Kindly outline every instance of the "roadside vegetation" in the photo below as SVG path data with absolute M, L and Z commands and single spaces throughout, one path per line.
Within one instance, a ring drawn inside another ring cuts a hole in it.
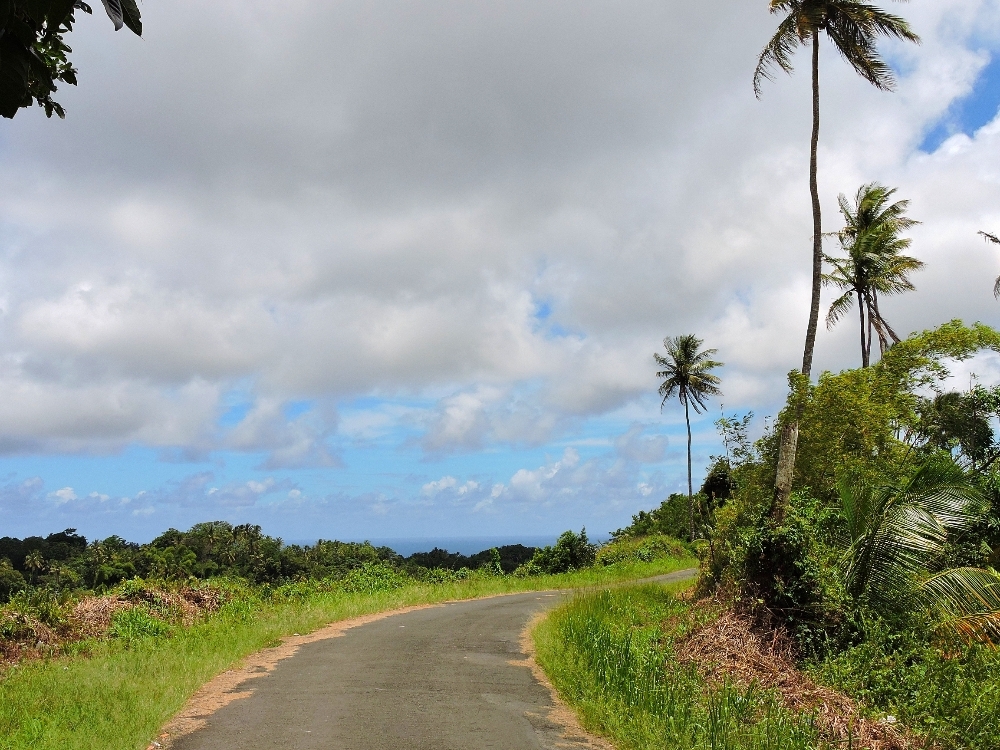
M 995 750 L 1000 719 L 1000 494 L 1000 386 L 949 390 L 951 366 L 984 350 L 1000 351 L 1000 332 L 954 322 L 888 345 L 879 361 L 837 374 L 824 373 L 816 384 L 793 379 L 795 390 L 784 413 L 751 441 L 752 414 L 717 421 L 727 452 L 712 459 L 694 501 L 693 535 L 687 494 L 675 494 L 613 534 L 617 544 L 641 544 L 651 533 L 693 544 L 700 557 L 700 577 L 684 597 L 662 587 L 626 588 L 586 595 L 558 610 L 535 632 L 539 658 L 553 682 L 589 725 L 624 748 L 667 747 L 696 748 L 847 747 Z M 774 486 L 782 422 L 798 414 L 800 437 L 792 492 L 783 513 L 777 514 Z
M 55 748 L 144 748 L 196 689 L 249 654 L 279 642 L 283 636 L 308 632 L 333 621 L 406 606 L 541 589 L 593 586 L 661 574 L 696 565 L 685 545 L 673 539 L 628 540 L 599 548 L 589 543 L 585 533 L 565 532 L 553 546 L 530 551 L 529 559 L 514 567 L 499 548 L 485 551 L 479 568 L 423 567 L 384 548 L 335 542 L 288 550 L 280 541 L 256 534 L 256 550 L 270 550 L 266 555 L 242 557 L 231 548 L 244 542 L 227 524 L 202 524 L 187 532 L 167 532 L 174 544 L 170 557 L 187 561 L 188 569 L 208 570 L 218 557 L 227 575 L 199 577 L 176 571 L 170 577 L 124 577 L 130 563 L 163 555 L 163 546 L 118 544 L 128 552 L 116 557 L 108 552 L 107 541 L 87 543 L 74 534 L 51 535 L 45 546 L 26 551 L 24 559 L 40 556 L 47 563 L 16 580 L 17 588 L 0 609 L 0 645 L 8 661 L 0 673 L 0 750 Z M 282 559 L 311 560 L 313 575 L 254 581 L 253 571 L 279 571 Z M 106 576 L 93 588 L 82 583 L 94 570 L 96 556 L 119 580 Z M 210 545 L 190 546 L 212 528 L 218 536 Z M 35 547 L 39 540 L 1 540 L 9 551 L 17 544 Z M 59 577 L 51 571 L 54 555 L 63 555 Z M 434 556 L 454 563 L 458 559 L 439 549 Z M 103 556 L 92 554 L 96 545 L 104 546 Z M 510 553 L 528 557 L 523 548 Z M 64 555 L 67 546 L 77 552 Z
M 904 232 L 918 224 L 894 189 L 871 181 L 838 202 L 845 225 L 837 232 L 823 233 L 818 182 L 820 41 L 826 38 L 861 77 L 882 91 L 894 88 L 893 72 L 877 50 L 880 37 L 919 43 L 906 20 L 860 0 L 770 0 L 769 8 L 781 21 L 760 55 L 753 82 L 757 94 L 776 71 L 793 72 L 792 54 L 801 46 L 811 49 L 813 110 L 809 184 L 812 207 L 812 294 L 801 369 L 790 372 L 787 406 L 760 430 L 749 413 L 717 420 L 726 453 L 710 460 L 700 492 L 693 494 L 689 451 L 687 495 L 674 494 L 612 535 L 618 543 L 656 533 L 692 543 L 701 560 L 699 580 L 686 597 L 661 586 L 588 594 L 558 610 L 534 632 L 540 659 L 553 682 L 589 726 L 624 748 L 939 748 L 943 750 L 997 750 L 1000 710 L 1000 385 L 983 386 L 972 373 L 967 388 L 957 387 L 950 370 L 982 352 L 1000 353 L 1000 333 L 988 326 L 954 321 L 903 339 L 889 323 L 879 302 L 916 289 L 909 276 L 924 267 Z M 831 328 L 857 307 L 861 367 L 811 378 L 823 285 L 838 290 L 825 319 Z M 670 359 L 654 354 L 663 399 L 677 392 L 687 414 L 687 401 L 680 387 L 692 377 L 701 340 L 692 334 L 664 339 Z M 824 238 L 837 239 L 840 253 L 824 253 Z M 677 356 L 679 341 L 691 342 L 690 357 Z M 720 380 L 712 379 L 707 395 L 721 395 Z M 995 234 L 979 232 L 989 242 L 1000 244 Z
M 776 693 L 753 684 L 742 687 L 728 681 L 713 685 L 691 664 L 678 662 L 678 648 L 686 636 L 717 615 L 713 608 L 692 605 L 676 595 L 684 584 L 621 588 L 585 595 L 558 609 L 534 631 L 537 659 L 560 693 L 577 709 L 586 728 L 609 737 L 620 749 L 635 750 L 710 748 L 800 750 L 823 747 L 814 717 L 790 712 Z

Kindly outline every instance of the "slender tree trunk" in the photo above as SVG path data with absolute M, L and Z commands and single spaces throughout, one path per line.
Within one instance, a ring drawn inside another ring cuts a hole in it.
M 817 176 L 818 172 L 818 146 L 820 127 L 819 62 L 819 29 L 814 29 L 812 53 L 812 113 L 813 117 L 810 150 L 810 192 L 812 204 L 813 228 L 812 269 L 812 291 L 810 313 L 805 342 L 803 357 L 802 374 L 809 378 L 811 371 L 819 315 L 822 278 L 822 225 Z M 778 523 L 782 520 L 790 497 L 793 480 L 801 414 L 801 402 L 783 426 L 780 442 L 775 483 L 773 517 Z
M 692 482 L 692 457 L 691 452 L 692 441 L 689 414 L 689 409 L 688 402 L 685 398 L 684 404 L 685 408 L 685 416 L 687 428 L 687 474 L 688 482 L 689 516 L 690 539 L 693 543 L 695 537 L 694 530 L 694 512 Z
M 863 296 L 860 291 L 857 291 L 859 309 L 861 340 L 862 367 L 867 368 L 870 362 L 869 355 L 869 350 L 866 346 L 865 325 L 865 308 Z
M 868 312 L 867 329 L 866 360 L 870 362 L 871 358 L 872 338 L 873 322 L 874 324 L 875 318 L 870 308 Z
M 813 31 L 812 66 L 812 112 L 813 118 L 810 153 L 810 190 L 812 205 L 813 230 L 812 265 L 812 292 L 810 313 L 803 356 L 802 374 L 809 376 L 811 371 L 820 307 L 820 297 L 822 281 L 822 232 L 821 209 L 818 188 L 818 146 L 820 127 L 819 61 L 819 29 Z

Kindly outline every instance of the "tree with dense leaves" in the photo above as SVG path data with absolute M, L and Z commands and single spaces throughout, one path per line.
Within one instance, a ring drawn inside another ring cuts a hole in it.
M 839 205 L 846 222 L 844 228 L 837 234 L 846 257 L 823 256 L 834 271 L 823 276 L 824 284 L 837 286 L 844 292 L 832 303 L 826 318 L 827 327 L 831 328 L 850 310 L 856 296 L 860 321 L 862 368 L 870 365 L 873 329 L 877 334 L 882 355 L 891 343 L 897 343 L 901 340 L 882 315 L 878 303 L 880 293 L 885 296 L 915 289 L 909 278 L 910 273 L 923 267 L 923 262 L 902 253 L 911 245 L 911 240 L 900 236 L 900 232 L 920 223 L 904 215 L 910 201 L 889 202 L 896 190 L 871 182 L 858 188 L 853 207 L 842 193 L 839 197 Z
M 81 0 L 0 0 L 0 115 L 12 119 L 19 110 L 37 103 L 49 118 L 54 114 L 63 119 L 66 110 L 52 98 L 59 82 L 77 85 L 77 71 L 67 57 L 72 51 L 64 37 L 73 30 L 76 11 L 92 14 L 91 6 Z M 141 37 L 142 30 L 140 14 L 135 0 L 101 0 L 116 30 L 126 27 Z
M 699 414 L 706 408 L 705 399 L 710 396 L 721 395 L 720 379 L 709 371 L 724 364 L 711 359 L 717 350 L 711 349 L 699 351 L 703 341 L 692 334 L 665 338 L 663 343 L 667 351 L 667 357 L 654 353 L 655 361 L 662 369 L 655 374 L 662 380 L 658 393 L 662 396 L 661 409 L 668 399 L 675 395 L 684 406 L 687 431 L 687 468 L 690 539 L 694 540 L 694 503 L 692 485 L 691 431 L 690 424 L 689 405 Z
M 876 42 L 880 36 L 915 42 L 920 40 L 906 21 L 873 5 L 855 0 L 770 0 L 770 13 L 784 15 L 776 32 L 761 52 L 755 71 L 753 82 L 756 95 L 761 97 L 763 81 L 772 79 L 775 67 L 789 74 L 794 69 L 790 58 L 799 46 L 811 43 L 812 103 L 812 131 L 810 149 L 810 190 L 813 222 L 811 307 L 804 348 L 801 374 L 808 378 L 811 371 L 819 315 L 822 280 L 822 223 L 817 177 L 817 158 L 820 122 L 819 63 L 820 37 L 824 31 L 844 60 L 860 75 L 880 90 L 891 90 L 895 84 L 891 69 L 879 55 Z M 775 484 L 775 517 L 780 520 L 790 496 L 798 435 L 798 416 L 794 412 L 782 427 Z

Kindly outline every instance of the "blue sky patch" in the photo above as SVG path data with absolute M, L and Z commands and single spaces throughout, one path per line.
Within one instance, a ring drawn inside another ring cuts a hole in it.
M 980 73 L 970 94 L 952 103 L 944 117 L 928 132 L 920 146 L 920 150 L 929 153 L 934 152 L 948 138 L 957 133 L 964 133 L 971 136 L 979 129 L 994 119 L 1000 106 L 1000 56 L 994 55 Z

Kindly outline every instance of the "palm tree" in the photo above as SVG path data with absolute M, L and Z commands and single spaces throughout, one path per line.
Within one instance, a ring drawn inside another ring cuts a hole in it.
M 982 231 L 979 232 L 986 240 L 995 244 L 1000 245 L 1000 237 L 994 234 Z M 998 276 L 995 282 L 993 293 L 995 297 L 1000 297 L 1000 276 Z
M 802 374 L 808 378 L 811 370 L 819 314 L 822 279 L 822 226 L 817 177 L 817 156 L 820 122 L 819 76 L 819 40 L 821 32 L 825 32 L 843 58 L 864 78 L 880 90 L 891 90 L 895 82 L 891 70 L 879 55 L 876 42 L 879 37 L 892 37 L 914 42 L 920 42 L 905 20 L 859 0 L 769 0 L 771 14 L 784 14 L 776 32 L 761 53 L 754 74 L 754 94 L 761 97 L 763 80 L 772 80 L 775 66 L 790 74 L 793 70 L 791 56 L 798 46 L 812 42 L 812 130 L 810 150 L 810 188 L 813 224 L 812 269 L 812 297 L 803 355 Z M 790 497 L 797 445 L 800 408 L 796 407 L 795 412 L 782 427 L 775 484 L 774 516 L 780 520 Z
M 690 405 L 698 414 L 705 410 L 705 397 L 721 394 L 719 378 L 709 372 L 713 369 L 722 366 L 722 362 L 715 361 L 709 358 L 716 353 L 716 349 L 699 350 L 703 341 L 692 334 L 664 338 L 663 342 L 667 352 L 667 357 L 654 353 L 655 362 L 663 369 L 655 374 L 662 380 L 658 393 L 662 396 L 661 411 L 668 398 L 675 395 L 684 406 L 687 431 L 687 467 L 690 538 L 694 540 L 694 512 L 692 482 L 691 432 L 689 410 Z
M 888 204 L 895 190 L 875 183 L 860 186 L 853 207 L 841 193 L 838 204 L 847 224 L 837 235 L 846 254 L 845 258 L 823 257 L 835 270 L 823 276 L 823 283 L 836 286 L 845 291 L 831 305 L 826 318 L 827 328 L 832 328 L 850 309 L 857 297 L 860 322 L 862 367 L 870 365 L 873 328 L 878 335 L 881 355 L 885 353 L 890 341 L 898 343 L 899 337 L 880 313 L 878 305 L 879 292 L 885 296 L 915 289 L 908 277 L 909 273 L 924 267 L 921 261 L 901 253 L 911 245 L 911 239 L 899 237 L 900 232 L 920 223 L 904 215 L 910 201 L 902 200 Z
M 874 486 L 870 483 L 841 481 L 838 488 L 851 541 L 840 563 L 848 593 L 879 614 L 892 619 L 915 609 L 926 610 L 932 617 L 938 631 L 953 634 L 967 641 L 1000 643 L 1000 576 L 995 571 L 969 567 L 938 569 L 948 541 L 981 522 L 989 506 L 958 465 L 948 459 L 939 458 L 924 464 L 900 486 Z
M 31 571 L 30 581 L 33 585 L 39 572 L 45 571 L 46 566 L 46 562 L 44 558 L 37 549 L 25 556 L 24 564 L 25 568 Z

